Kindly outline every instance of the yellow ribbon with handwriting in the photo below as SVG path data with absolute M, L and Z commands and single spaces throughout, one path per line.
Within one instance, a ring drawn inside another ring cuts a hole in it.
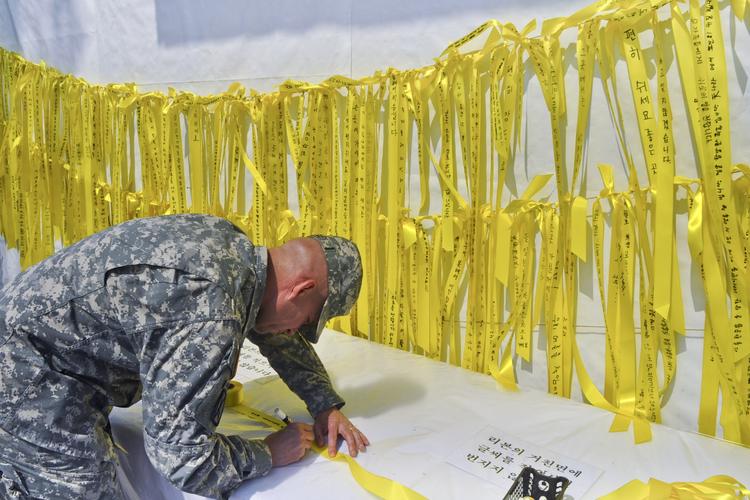
M 750 169 L 732 157 L 727 56 L 716 0 L 599 0 L 571 14 L 522 27 L 491 19 L 446 47 L 431 65 L 402 71 L 390 68 L 359 79 L 335 75 L 320 83 L 288 81 L 265 95 L 233 83 L 225 93 L 203 96 L 177 91 L 140 93 L 134 84 L 94 85 L 0 48 L 0 232 L 9 248 L 18 248 L 23 269 L 51 254 L 58 241 L 67 246 L 98 230 L 137 217 L 184 212 L 217 214 L 237 224 L 259 245 L 275 245 L 304 234 L 339 234 L 350 238 L 360 247 L 364 270 L 362 292 L 352 313 L 331 323 L 344 332 L 494 376 L 505 388 L 516 389 L 516 360 L 534 364 L 535 334 L 545 331 L 548 392 L 569 398 L 576 378 L 587 401 L 616 414 L 612 430 L 624 430 L 633 422 L 637 442 L 650 438 L 649 422 L 659 422 L 678 368 L 677 336 L 686 332 L 679 269 L 686 248 L 703 277 L 706 308 L 698 430 L 714 436 L 720 424 L 724 438 L 750 445 Z M 576 339 L 580 266 L 594 258 L 606 341 L 602 392 L 588 374 Z M 587 134 L 595 85 L 600 83 L 629 182 L 615 189 L 612 167 L 599 166 L 605 188 L 598 197 L 588 196 Z M 547 110 L 551 141 L 549 173 L 532 179 L 525 188 L 516 163 L 521 155 L 527 80 L 536 78 Z M 679 140 L 671 105 L 681 99 L 695 147 L 697 179 L 677 177 L 675 145 Z M 568 29 L 577 29 L 574 70 L 578 75 L 576 117 L 567 108 L 564 55 L 559 36 Z M 677 238 L 678 192 L 689 204 L 687 242 Z M 667 65 L 675 57 L 683 96 L 675 96 Z M 747 0 L 734 0 L 726 5 L 741 20 L 747 13 Z M 635 123 L 620 99 L 628 86 Z M 637 148 L 627 142 L 628 128 L 637 129 Z M 624 60 L 627 77 L 618 76 L 617 63 Z

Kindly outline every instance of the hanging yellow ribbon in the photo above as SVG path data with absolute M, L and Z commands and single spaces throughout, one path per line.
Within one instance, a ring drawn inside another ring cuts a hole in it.
M 364 271 L 362 292 L 351 314 L 332 323 L 346 332 L 495 376 L 509 387 L 515 387 L 514 354 L 532 363 L 533 331 L 545 325 L 549 391 L 569 398 L 575 371 L 588 401 L 618 412 L 615 431 L 635 422 L 637 441 L 647 438 L 647 420 L 658 421 L 677 368 L 676 335 L 685 331 L 678 257 L 685 248 L 675 237 L 676 190 L 689 188 L 675 174 L 676 129 L 668 90 L 674 88 L 666 70 L 669 53 L 675 53 L 700 173 L 699 189 L 691 191 L 687 242 L 696 265 L 703 267 L 707 306 L 699 429 L 714 432 L 718 416 L 727 438 L 750 444 L 750 296 L 750 212 L 748 171 L 731 158 L 729 91 L 725 49 L 717 1 L 599 0 L 570 15 L 521 28 L 492 19 L 452 44 L 429 66 L 401 71 L 391 68 L 360 79 L 335 74 L 321 83 L 287 81 L 275 92 L 260 94 L 233 83 L 226 92 L 206 97 L 178 91 L 139 93 L 134 84 L 97 86 L 0 49 L 0 231 L 10 248 L 19 248 L 23 269 L 52 253 L 58 240 L 66 246 L 107 226 L 141 216 L 187 212 L 220 214 L 241 227 L 258 244 L 275 245 L 297 236 L 317 233 L 350 236 L 361 250 Z M 605 190 L 592 203 L 591 222 L 607 340 L 604 397 L 587 377 L 576 343 L 579 264 L 588 260 L 587 137 L 597 67 L 629 184 L 626 191 L 615 192 L 612 171 L 605 174 Z M 515 161 L 523 149 L 524 100 L 529 76 L 539 82 L 549 117 L 552 175 L 533 178 L 525 193 L 514 199 Z M 568 159 L 567 100 L 561 33 L 576 28 L 577 114 L 573 149 Z M 616 66 L 624 58 L 640 141 L 639 151 L 631 150 Z M 556 185 L 548 199 L 534 199 L 553 174 Z M 607 233 L 603 202 L 612 203 L 613 224 Z M 734 15 L 745 16 L 747 1 L 732 0 Z M 615 253 L 604 272 L 604 245 Z M 637 353 L 634 340 L 640 326 L 641 348 Z M 640 45 L 653 37 L 653 51 Z M 656 367 L 661 353 L 663 378 Z

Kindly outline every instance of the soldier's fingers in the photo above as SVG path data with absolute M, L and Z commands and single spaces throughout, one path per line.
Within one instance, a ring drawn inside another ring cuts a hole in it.
M 308 449 L 312 446 L 313 440 L 314 439 L 312 434 L 310 433 L 311 434 L 306 434 L 302 436 L 302 440 Z
M 328 450 L 330 458 L 336 456 L 336 445 L 338 437 L 338 433 L 336 421 L 332 420 L 333 421 L 329 421 L 328 428 Z
M 369 439 L 367 438 L 365 434 L 358 430 L 357 430 L 359 433 L 365 446 L 369 446 L 370 444 Z
M 300 428 L 300 435 L 307 439 L 312 440 L 313 438 L 313 432 L 312 427 L 309 427 L 305 428 Z
M 324 442 L 324 432 L 320 426 L 316 424 L 314 427 L 315 440 L 317 445 L 319 446 L 323 446 Z
M 357 429 L 355 428 L 354 427 L 353 432 L 357 445 L 359 451 L 365 451 L 365 439 L 364 435 Z
M 298 422 L 294 424 L 300 429 L 306 431 L 311 432 L 313 427 L 309 424 Z
M 295 434 L 300 437 L 310 435 L 312 434 L 312 427 L 307 424 L 300 423 L 296 423 L 289 424 L 288 429 Z
M 356 457 L 358 452 L 358 446 L 356 441 L 355 432 L 355 428 L 349 424 L 349 426 L 343 425 L 342 432 L 341 433 L 347 443 L 348 448 L 350 456 Z

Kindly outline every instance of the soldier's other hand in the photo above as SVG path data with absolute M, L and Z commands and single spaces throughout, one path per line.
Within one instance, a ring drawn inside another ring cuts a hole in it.
M 323 446 L 327 439 L 328 451 L 330 457 L 334 457 L 336 454 L 337 443 L 339 434 L 346 442 L 350 456 L 356 457 L 359 451 L 364 451 L 370 443 L 368 439 L 360 430 L 355 427 L 343 413 L 336 408 L 331 408 L 320 413 L 316 416 L 314 428 L 316 441 L 319 446 Z
M 275 467 L 284 466 L 298 461 L 304 456 L 306 451 L 311 448 L 313 439 L 313 431 L 311 425 L 297 422 L 292 422 L 283 429 L 267 436 L 264 440 L 271 451 L 272 459 L 272 465 Z

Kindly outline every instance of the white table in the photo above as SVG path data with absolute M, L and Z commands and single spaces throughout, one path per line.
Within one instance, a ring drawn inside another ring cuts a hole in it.
M 533 391 L 508 392 L 499 387 L 492 378 L 335 332 L 326 331 L 316 348 L 336 387 L 347 403 L 343 411 L 368 437 L 372 445 L 358 457 L 358 462 L 370 471 L 393 479 L 432 499 L 501 498 L 506 491 L 445 461 L 470 443 L 472 435 L 489 425 L 547 450 L 603 469 L 603 473 L 583 497 L 593 498 L 610 492 L 633 479 L 648 480 L 650 476 L 665 481 L 701 481 L 715 474 L 731 475 L 746 485 L 750 484 L 750 449 L 720 440 L 653 424 L 653 441 L 636 446 L 632 433 L 608 433 L 613 415 L 595 407 Z M 267 476 L 246 482 L 233 494 L 232 499 L 260 498 L 361 499 L 374 498 L 354 481 L 347 466 L 310 453 L 300 463 L 272 470 Z M 134 498 L 153 500 L 198 497 L 177 491 L 154 471 L 144 454 L 140 405 L 127 409 L 118 409 L 111 415 L 114 438 L 129 451 L 121 456 L 124 487 Z M 303 404 L 276 376 L 253 375 L 242 371 L 237 378 L 244 383 L 245 404 L 269 412 L 276 407 L 284 408 L 292 419 L 311 422 Z M 227 411 L 219 428 L 228 434 L 259 435 L 236 430 L 242 426 L 242 417 Z

